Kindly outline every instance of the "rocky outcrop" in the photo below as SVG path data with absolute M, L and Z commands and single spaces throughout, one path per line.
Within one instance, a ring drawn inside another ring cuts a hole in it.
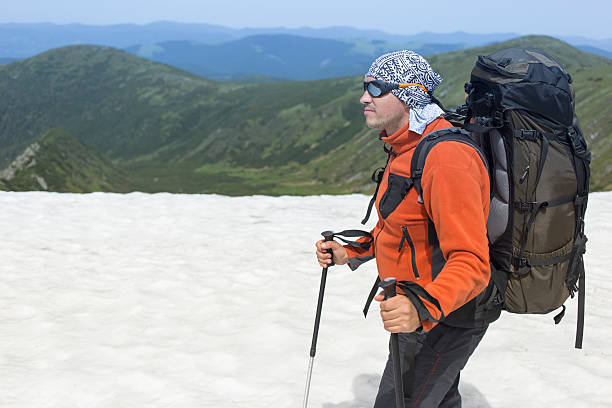
M 5 169 L 0 171 L 0 179 L 7 180 L 7 181 L 13 179 L 20 170 L 29 168 L 33 167 L 36 163 L 36 153 L 39 151 L 40 147 L 39 143 L 35 142 L 27 147 L 22 154 L 21 154 Z

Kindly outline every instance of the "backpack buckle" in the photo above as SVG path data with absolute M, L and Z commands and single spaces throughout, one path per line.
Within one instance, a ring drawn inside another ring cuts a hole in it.
M 524 258 L 514 257 L 512 262 L 515 269 L 515 273 L 518 275 L 525 275 L 529 273 L 531 268 L 531 266 L 528 258 Z
M 380 167 L 376 169 L 375 169 L 371 176 L 372 181 L 375 183 L 380 184 L 380 183 L 382 180 L 384 173 L 385 168 Z
M 526 258 L 515 258 L 515 266 L 520 267 L 529 266 L 529 260 Z
M 502 293 L 500 292 L 498 292 L 494 297 L 492 301 L 493 304 L 496 305 L 502 305 L 504 302 L 504 297 Z
M 514 203 L 514 208 L 518 210 L 519 211 L 524 212 L 529 211 L 529 212 L 533 211 L 534 208 L 537 203 L 532 202 L 516 201 Z
M 579 206 L 583 205 L 587 202 L 588 196 L 586 195 L 576 195 L 574 200 L 574 204 L 575 206 Z
M 521 130 L 520 132 L 519 139 L 534 141 L 536 141 L 538 137 L 538 132 L 535 130 Z
M 574 154 L 584 160 L 589 160 L 590 162 L 591 157 L 591 153 L 587 150 L 585 145 L 582 143 L 580 135 L 576 129 L 572 126 L 568 128 L 567 133 L 570 140 L 571 146 Z

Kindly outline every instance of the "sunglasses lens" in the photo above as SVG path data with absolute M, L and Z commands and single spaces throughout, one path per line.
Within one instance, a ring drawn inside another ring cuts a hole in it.
M 382 95 L 382 90 L 373 82 L 364 82 L 364 87 L 372 97 L 378 97 Z

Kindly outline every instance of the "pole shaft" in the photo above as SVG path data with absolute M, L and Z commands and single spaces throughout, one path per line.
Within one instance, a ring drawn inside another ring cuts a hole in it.
M 322 274 L 321 278 L 320 285 L 315 321 L 311 346 L 310 353 L 310 357 L 313 359 L 316 353 L 316 348 L 318 336 L 322 308 L 325 288 L 328 268 L 326 267 L 322 269 Z
M 393 364 L 395 386 L 396 408 L 404 408 L 404 395 L 402 374 L 400 362 L 399 343 L 399 338 L 398 333 L 391 333 L 391 352 Z M 387 278 L 380 283 L 380 287 L 384 289 L 386 299 L 396 296 L 396 278 Z
M 308 370 L 307 379 L 304 395 L 303 404 L 303 408 L 306 408 L 307 406 L 309 394 L 312 372 L 313 367 L 314 357 L 310 357 Z
M 314 359 L 316 352 L 316 348 L 317 342 L 322 309 L 327 275 L 328 267 L 324 267 L 322 271 L 317 306 L 315 321 L 310 352 L 310 358 L 304 397 L 303 404 L 303 408 L 307 407 L 310 386 L 313 366 Z M 329 231 L 322 232 L 325 241 L 333 241 L 333 232 Z M 332 253 L 332 263 L 328 266 L 333 266 L 333 253 L 331 249 L 327 249 L 327 253 Z
M 394 374 L 396 394 L 396 408 L 404 408 L 404 398 L 403 381 L 401 372 L 399 348 L 399 339 L 397 333 L 391 333 L 391 340 L 392 354 Z

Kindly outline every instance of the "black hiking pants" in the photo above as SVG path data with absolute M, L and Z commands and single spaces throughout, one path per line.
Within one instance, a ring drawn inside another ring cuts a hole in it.
M 405 408 L 461 408 L 461 398 L 458 388 L 460 372 L 485 334 L 487 328 L 463 328 L 451 327 L 440 323 L 428 333 L 399 333 L 400 360 L 403 374 L 405 401 Z M 390 354 L 382 377 L 375 403 L 373 408 L 395 408 L 395 392 L 393 366 L 391 354 Z

